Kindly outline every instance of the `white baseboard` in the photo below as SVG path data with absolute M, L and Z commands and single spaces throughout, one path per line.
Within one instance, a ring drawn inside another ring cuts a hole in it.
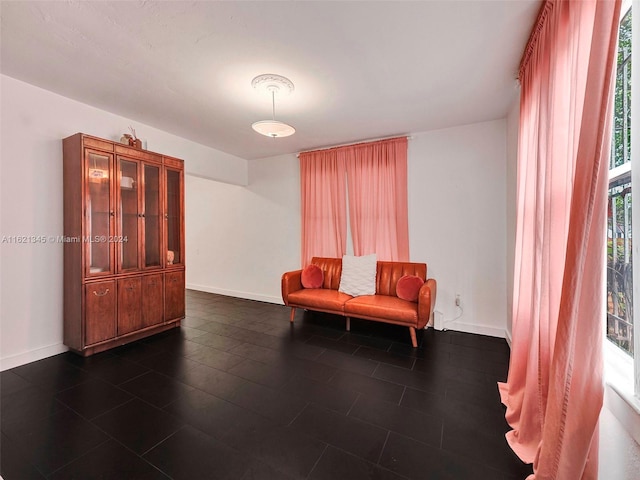
M 186 287 L 188 289 L 210 293 L 213 293 L 228 296 L 258 301 L 283 305 L 284 303 L 282 298 L 272 296 L 257 294 L 249 292 L 238 291 L 194 284 L 187 284 Z
M 447 321 L 442 324 L 442 329 L 452 330 L 462 332 L 482 335 L 500 338 L 505 338 L 506 334 L 505 330 L 500 328 L 460 322 L 458 321 Z
M 444 317 L 443 313 L 437 310 L 434 310 L 432 317 L 433 322 L 431 326 L 436 330 L 442 331 L 441 330 L 443 329 Z
M 60 343 L 44 347 L 43 347 L 0 359 L 0 371 L 4 371 L 16 367 L 68 351 L 68 347 L 61 343 Z
M 512 337 L 511 332 L 510 332 L 507 330 L 505 330 L 505 338 L 510 349 L 511 349 L 512 345 Z

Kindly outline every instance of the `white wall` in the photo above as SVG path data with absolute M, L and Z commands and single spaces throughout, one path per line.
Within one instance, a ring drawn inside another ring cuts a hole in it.
M 246 161 L 124 118 L 63 97 L 5 76 L 0 76 L 1 113 L 0 118 L 0 232 L 2 236 L 23 235 L 63 235 L 62 187 L 62 139 L 79 131 L 104 138 L 117 139 L 132 124 L 140 137 L 148 141 L 148 149 L 185 159 L 185 170 L 201 176 L 246 185 L 248 181 L 248 167 Z M 0 275 L 0 369 L 5 369 L 66 350 L 62 343 L 63 244 L 14 244 L 0 243 L 0 260 L 2 267 Z
M 512 332 L 513 298 L 513 288 L 515 257 L 516 229 L 517 201 L 517 167 L 520 100 L 518 95 L 514 100 L 507 116 L 507 160 L 506 204 L 507 226 L 507 239 L 506 243 L 507 267 L 507 326 L 506 330 L 507 339 L 511 344 Z
M 506 120 L 494 121 L 428 132 L 414 136 L 409 145 L 409 226 L 411 259 L 428 263 L 428 274 L 439 282 L 436 309 L 443 314 L 444 328 L 503 337 L 506 325 L 506 213 L 504 204 L 506 196 Z M 455 306 L 455 294 L 460 294 L 462 309 Z
M 409 143 L 409 216 L 411 260 L 428 263 L 429 275 L 438 280 L 437 310 L 443 313 L 447 328 L 504 337 L 506 325 L 506 160 L 506 121 L 500 120 L 413 135 Z M 280 276 L 285 271 L 300 267 L 300 208 L 298 159 L 293 155 L 250 161 L 250 184 L 246 189 L 193 178 L 187 178 L 187 285 L 192 288 L 260 300 L 282 303 L 280 292 Z M 454 306 L 455 293 L 461 293 L 463 313 Z
M 188 176 L 186 182 L 187 287 L 200 290 L 281 304 L 280 279 L 283 272 L 300 268 L 300 196 L 299 163 L 295 155 L 285 155 L 250 162 L 250 184 L 247 188 L 222 184 Z

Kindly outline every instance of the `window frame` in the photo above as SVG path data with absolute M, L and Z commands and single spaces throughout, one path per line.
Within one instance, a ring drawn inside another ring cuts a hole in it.
M 640 191 L 640 88 L 640 63 L 639 59 L 640 47 L 640 0 L 624 0 L 621 13 L 625 15 L 631 7 L 635 13 L 632 17 L 632 51 L 636 52 L 635 63 L 632 57 L 632 70 L 631 75 L 636 87 L 632 85 L 631 108 L 631 165 L 632 191 Z M 636 410 L 640 415 L 640 336 L 637 327 L 634 337 L 634 347 L 635 353 L 633 361 L 634 365 L 633 372 L 633 391 L 635 398 Z M 632 225 L 640 226 L 640 196 L 636 195 L 632 197 Z M 634 297 L 640 299 L 640 268 L 635 268 L 633 274 L 634 287 L 633 291 Z M 635 326 L 640 325 L 640 312 L 634 309 L 633 321 Z M 634 254 L 639 259 L 638 250 L 639 245 L 636 244 Z
M 640 327 L 640 308 L 633 310 L 634 335 L 634 357 L 630 356 L 619 347 L 607 339 L 606 319 L 603 331 L 605 362 L 605 383 L 610 387 L 622 398 L 635 413 L 635 417 L 630 417 L 625 413 L 620 411 L 614 412 L 618 418 L 628 418 L 633 425 L 627 425 L 636 441 L 640 442 L 638 427 L 640 423 Z M 631 169 L 631 192 L 640 191 L 640 121 L 633 121 L 640 118 L 640 91 L 638 91 L 638 82 L 633 79 L 640 79 L 640 60 L 638 59 L 640 50 L 640 0 L 625 0 L 622 5 L 620 16 L 620 22 L 624 19 L 630 9 L 634 10 L 635 15 L 632 15 L 632 52 L 636 51 L 636 61 L 632 63 L 631 77 L 636 87 L 632 86 L 631 105 L 631 162 L 609 170 L 609 182 L 622 177 Z M 640 239 L 640 195 L 632 195 L 632 238 L 636 235 Z M 633 269 L 633 298 L 640 300 L 640 266 Z M 640 243 L 632 246 L 632 255 L 640 260 Z M 606 301 L 603 310 L 603 318 L 607 319 Z M 606 285 L 603 285 L 603 290 L 606 295 Z M 608 266 L 604 264 L 605 271 Z M 616 63 L 616 74 L 618 67 Z

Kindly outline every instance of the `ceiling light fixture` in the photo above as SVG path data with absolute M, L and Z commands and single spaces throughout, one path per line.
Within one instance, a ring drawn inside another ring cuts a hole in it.
M 263 135 L 274 138 L 290 136 L 295 132 L 295 128 L 285 123 L 275 120 L 275 98 L 276 94 L 284 95 L 289 94 L 294 91 L 294 84 L 287 78 L 279 75 L 271 74 L 263 74 L 254 78 L 251 83 L 254 88 L 259 91 L 270 93 L 272 100 L 272 120 L 267 120 L 259 121 L 252 124 L 252 129 Z

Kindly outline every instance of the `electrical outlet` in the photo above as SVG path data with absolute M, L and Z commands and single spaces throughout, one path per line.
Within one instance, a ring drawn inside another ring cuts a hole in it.
M 461 301 L 460 294 L 456 294 L 455 301 L 455 305 L 459 307 L 461 305 Z

